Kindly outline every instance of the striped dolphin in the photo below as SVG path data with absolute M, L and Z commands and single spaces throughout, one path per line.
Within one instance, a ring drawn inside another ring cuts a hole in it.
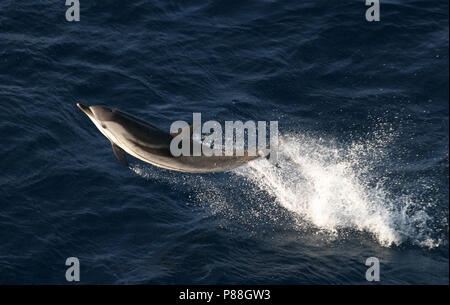
M 89 118 L 100 131 L 111 143 L 114 154 L 119 161 L 125 166 L 129 167 L 125 152 L 143 161 L 165 169 L 183 172 L 196 173 L 204 173 L 225 171 L 233 169 L 259 157 L 259 155 L 250 156 L 246 150 L 243 156 L 231 155 L 233 156 L 184 156 L 174 157 L 170 150 L 170 144 L 173 138 L 177 134 L 171 134 L 137 118 L 121 111 L 102 106 L 87 106 L 77 103 L 77 105 Z

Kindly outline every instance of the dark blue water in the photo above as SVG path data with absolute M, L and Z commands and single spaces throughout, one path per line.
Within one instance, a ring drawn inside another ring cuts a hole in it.
M 0 284 L 65 284 L 66 258 L 74 256 L 80 259 L 82 284 L 365 284 L 366 258 L 377 257 L 381 262 L 380 284 L 448 284 L 449 110 L 448 1 L 381 1 L 381 22 L 366 22 L 364 1 L 82 1 L 80 22 L 65 21 L 65 0 L 0 1 Z M 131 159 L 131 169 L 124 168 L 114 157 L 109 142 L 74 104 L 78 103 L 115 107 L 168 130 L 174 120 L 192 121 L 192 112 L 201 112 L 204 120 L 278 120 L 281 140 L 278 169 L 263 159 L 228 173 L 197 175 L 171 172 Z

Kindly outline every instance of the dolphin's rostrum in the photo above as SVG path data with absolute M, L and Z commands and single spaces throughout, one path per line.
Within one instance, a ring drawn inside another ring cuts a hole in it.
M 170 145 L 174 135 L 164 131 L 155 126 L 130 115 L 115 109 L 111 109 L 103 106 L 85 106 L 78 103 L 77 105 L 91 120 L 100 131 L 110 140 L 115 157 L 124 165 L 129 167 L 125 152 L 143 161 L 162 168 L 177 171 L 193 173 L 202 173 L 226 171 L 237 167 L 259 157 L 258 155 L 250 157 L 246 151 L 243 156 L 183 156 L 175 157 L 171 154 Z

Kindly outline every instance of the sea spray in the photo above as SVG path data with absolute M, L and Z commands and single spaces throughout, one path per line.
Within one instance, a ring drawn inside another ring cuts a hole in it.
M 264 159 L 253 161 L 229 173 L 202 175 L 191 175 L 166 171 L 137 163 L 130 167 L 135 173 L 147 179 L 160 183 L 167 183 L 176 189 L 190 192 L 188 200 L 197 202 L 223 217 L 255 227 L 255 221 L 278 221 L 280 214 L 276 210 L 285 209 L 300 218 L 302 228 L 318 230 L 336 239 L 342 231 L 355 230 L 372 234 L 375 240 L 384 246 L 401 245 L 406 242 L 428 248 L 434 248 L 442 244 L 442 240 L 436 237 L 429 223 L 433 221 L 427 212 L 428 206 L 419 201 L 407 190 L 403 193 L 391 193 L 388 186 L 395 182 L 386 174 L 389 170 L 389 146 L 393 139 L 380 132 L 370 140 L 354 142 L 347 146 L 318 137 L 296 134 L 284 135 L 280 143 L 277 167 Z M 244 208 L 233 203 L 237 200 L 248 202 Z
M 341 229 L 352 229 L 371 233 L 382 246 L 400 245 L 406 241 L 417 245 L 431 248 L 439 246 L 441 241 L 432 237 L 433 233 L 426 223 L 430 219 L 425 207 L 416 202 L 408 195 L 392 195 L 384 186 L 390 182 L 380 174 L 378 166 L 385 160 L 389 139 L 363 143 L 354 143 L 347 148 L 325 140 L 296 134 L 285 136 L 280 144 L 279 159 L 279 167 L 275 167 L 264 160 L 252 161 L 248 166 L 237 169 L 233 172 L 252 181 L 255 185 L 271 194 L 282 207 L 297 214 L 317 228 L 335 235 Z

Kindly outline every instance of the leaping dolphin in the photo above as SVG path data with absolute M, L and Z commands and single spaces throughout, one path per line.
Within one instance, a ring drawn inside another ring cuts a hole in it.
M 110 140 L 114 154 L 119 161 L 125 166 L 129 167 L 126 157 L 125 152 L 143 161 L 162 168 L 176 171 L 194 173 L 204 173 L 225 171 L 233 169 L 259 157 L 259 155 L 251 156 L 245 151 L 244 156 L 183 156 L 175 157 L 171 154 L 170 145 L 174 135 L 164 131 L 153 125 L 118 110 L 100 106 L 87 106 L 77 103 L 77 105 L 89 118 L 106 138 Z

